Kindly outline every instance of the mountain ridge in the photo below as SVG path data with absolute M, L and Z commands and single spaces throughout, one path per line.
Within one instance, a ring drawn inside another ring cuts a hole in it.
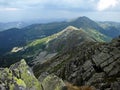
M 50 73 L 54 73 L 61 78 L 73 84 L 78 86 L 85 85 L 91 86 L 91 85 L 95 86 L 96 89 L 101 89 L 99 90 L 106 89 L 113 89 L 118 88 L 115 90 L 118 90 L 120 84 L 119 80 L 120 76 L 120 65 L 119 67 L 120 59 L 120 54 L 119 56 L 120 50 L 120 37 L 118 38 L 111 41 L 113 42 L 107 43 L 102 43 L 92 42 L 84 43 L 81 45 L 68 50 L 69 51 L 63 51 L 47 61 L 48 62 L 41 63 L 37 63 L 33 68 L 34 73 L 37 78 L 43 73 L 46 72 L 50 74 Z M 40 69 L 41 68 L 43 69 Z
M 15 47 L 12 49 L 10 50 L 13 51 L 9 53 L 2 58 L 6 61 L 1 61 L 2 65 L 1 63 L 2 67 L 4 65 L 8 65 L 8 67 L 11 63 L 15 62 L 14 63 L 20 59 L 25 58 L 27 61 L 28 59 L 29 64 L 32 65 L 35 63 L 40 62 L 38 61 L 44 62 L 45 59 L 45 61 L 50 58 L 51 58 L 63 50 L 66 50 L 71 48 L 84 42 L 104 42 L 104 39 L 102 38 L 108 38 L 98 32 L 97 35 L 99 36 L 96 36 L 96 32 L 92 30 L 89 30 L 92 32 L 86 32 L 88 31 L 81 28 L 80 29 L 73 26 L 69 26 L 59 32 L 50 36 L 40 39 L 35 40 L 22 47 Z M 15 57 L 15 60 L 13 62 L 7 63 L 9 59 L 14 59 Z M 17 50 L 19 52 L 16 52 Z M 14 50 L 15 52 L 13 52 Z
M 57 90 L 112 90 L 119 90 L 120 86 L 120 36 L 114 39 L 112 39 L 114 36 L 119 35 L 119 23 L 103 22 L 96 22 L 86 17 L 80 17 L 76 19 L 68 22 L 57 22 L 45 24 L 39 24 L 31 25 L 21 29 L 14 28 L 6 31 L 0 32 L 0 52 L 3 54 L 0 54 L 0 90 Z M 112 33 L 110 33 L 113 32 L 113 36 Z
M 89 31 L 89 29 L 93 29 L 98 31 L 99 32 L 103 32 L 101 31 L 105 29 L 103 29 L 95 22 L 92 20 L 86 17 L 81 17 L 73 21 L 69 22 L 57 22 L 45 24 L 34 24 L 23 28 L 19 30 L 15 29 L 17 30 L 13 29 L 10 29 L 6 31 L 0 32 L 0 38 L 1 36 L 0 41 L 1 45 L 0 49 L 5 51 L 4 53 L 8 51 L 14 47 L 16 47 L 27 44 L 29 42 L 33 41 L 33 40 L 46 37 L 61 31 L 62 30 L 68 26 L 73 26 L 78 28 L 82 28 Z M 14 35 L 10 34 L 8 33 L 14 33 Z M 7 47 L 5 46 L 8 45 Z M 18 41 L 19 39 L 19 43 Z M 1 53 L 2 55 L 2 52 Z

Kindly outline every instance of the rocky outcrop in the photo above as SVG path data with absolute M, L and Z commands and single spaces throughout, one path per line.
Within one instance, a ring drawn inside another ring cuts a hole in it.
M 56 56 L 42 64 L 38 64 L 33 67 L 34 75 L 32 72 L 31 68 L 26 64 L 25 60 L 22 60 L 12 65 L 8 68 L 1 68 L 0 71 L 0 90 L 81 90 L 81 89 L 81 88 L 88 88 L 88 90 L 93 90 L 96 88 L 99 90 L 119 90 L 120 86 L 120 37 L 116 39 L 115 39 L 110 43 L 106 43 L 88 42 L 84 42 L 80 45 L 78 45 L 65 51 L 65 49 L 58 54 Z M 64 80 L 71 83 L 73 84 L 65 85 L 67 84 L 62 81 Z M 39 81 L 35 78 L 34 74 L 35 74 L 37 78 L 39 75 Z M 86 89 L 82 89 L 82 90 L 87 90 Z
M 26 63 L 24 59 L 22 60 L 21 61 L 14 64 L 9 67 L 11 68 L 1 68 L 0 71 L 0 90 L 62 90 L 65 85 L 65 84 L 62 79 L 61 79 L 55 75 L 53 74 L 49 74 L 51 75 L 44 73 L 45 74 L 41 74 L 40 78 L 39 76 L 39 81 L 36 79 L 31 69 Z
M 41 75 L 39 74 L 45 71 L 49 73 L 54 73 L 58 76 L 64 80 L 68 80 L 67 81 L 72 83 L 75 85 L 80 86 L 85 85 L 94 86 L 98 89 L 103 90 L 113 89 L 111 90 L 119 90 L 120 86 L 120 38 L 116 38 L 118 39 L 114 39 L 111 43 L 102 43 L 86 42 L 81 45 L 75 47 L 66 51 L 64 51 L 57 55 L 55 57 L 48 61 L 43 64 L 39 64 L 35 66 L 34 67 L 33 69 L 36 76 L 37 76 Z M 35 70 L 39 70 L 37 72 L 37 74 Z M 39 68 L 42 67 L 42 70 Z
M 40 82 L 36 79 L 32 72 L 32 71 L 28 66 L 25 61 L 26 60 L 21 60 L 21 61 L 17 63 L 10 66 L 10 68 L 0 69 L 0 90 L 42 90 Z
M 120 38 L 118 39 L 113 41 L 112 43 L 100 45 L 94 45 L 94 48 L 87 48 L 83 51 L 81 52 L 85 54 L 81 54 L 79 51 L 78 58 L 76 57 L 74 58 L 64 65 L 64 67 L 60 68 L 62 70 L 57 71 L 57 73 L 56 74 L 61 77 L 66 79 L 71 82 L 78 85 L 93 85 L 97 88 L 102 90 L 106 89 L 110 89 L 110 88 L 114 90 L 118 90 L 120 85 Z
M 63 90 L 64 86 L 65 88 L 65 82 L 64 84 L 63 80 L 56 76 L 57 75 L 51 74 L 50 75 L 43 73 L 45 74 L 41 74 L 39 78 L 40 82 L 42 82 L 42 84 L 43 90 Z M 46 78 L 45 76 L 46 74 Z

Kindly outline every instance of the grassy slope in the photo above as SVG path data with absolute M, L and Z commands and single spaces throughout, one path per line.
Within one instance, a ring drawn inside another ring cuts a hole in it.
M 56 34 L 54 34 L 52 35 L 44 38 L 35 40 L 32 42 L 28 44 L 27 45 L 28 48 L 32 48 L 30 47 L 34 48 L 38 48 L 36 47 L 40 48 L 41 45 L 47 45 L 49 41 L 54 39 L 62 33 L 60 32 Z M 106 36 L 106 35 L 103 34 L 96 30 L 90 29 L 86 30 L 85 32 L 96 40 L 96 41 L 101 42 L 107 42 L 111 40 L 111 38 Z
M 54 34 L 50 36 L 40 39 L 37 39 L 31 42 L 30 42 L 25 46 L 25 50 L 15 53 L 13 53 L 9 55 L 7 55 L 4 59 L 6 60 L 2 63 L 9 66 L 11 63 L 14 63 L 19 60 L 23 58 L 24 58 L 29 61 L 30 60 L 32 59 L 30 58 L 36 57 L 36 54 L 37 56 L 40 52 L 45 50 L 48 45 L 54 47 L 51 49 L 59 49 L 60 44 L 61 45 L 65 46 L 66 45 L 66 46 L 70 44 L 70 45 L 74 43 L 72 42 L 75 42 L 76 38 L 75 40 L 75 37 L 79 37 L 78 36 L 74 36 L 74 38 L 73 37 L 69 39 L 68 37 L 67 40 L 68 42 L 65 41 L 64 43 L 62 39 L 59 39 L 59 36 L 63 34 L 65 34 L 60 32 L 55 34 Z M 84 32 L 89 36 L 87 37 L 91 36 L 90 38 L 92 37 L 93 39 L 99 42 L 103 42 L 108 41 L 111 39 L 106 36 L 95 30 L 91 29 L 88 30 L 84 30 Z M 7 64 L 8 60 L 13 60 L 13 62 Z M 73 35 L 80 35 L 78 34 L 74 34 L 76 33 L 72 34 Z M 71 36 L 70 34 L 69 37 Z M 52 41 L 54 42 L 49 42 Z M 55 43 L 56 45 L 53 44 Z M 65 44 L 66 42 L 67 44 Z M 81 30 L 80 31 L 81 33 Z M 61 44 L 62 43 L 64 44 Z M 61 51 L 61 48 L 60 49 Z

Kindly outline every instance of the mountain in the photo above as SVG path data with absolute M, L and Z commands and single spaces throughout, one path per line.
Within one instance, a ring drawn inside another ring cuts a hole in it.
M 0 31 L 2 31 L 13 28 L 22 28 L 26 26 L 30 25 L 30 24 L 23 22 L 9 22 L 5 23 L 0 23 Z
M 62 51 L 62 50 L 66 50 L 70 49 L 75 46 L 79 45 L 85 42 L 104 42 L 108 39 L 109 41 L 109 38 L 97 31 L 93 30 L 85 30 L 81 28 L 80 29 L 72 26 L 68 26 L 68 27 L 61 31 L 57 33 L 47 37 L 40 39 L 35 40 L 27 44 L 26 46 L 22 47 L 15 47 L 6 55 L 2 57 L 1 58 L 1 66 L 5 66 L 4 65 L 8 66 L 17 61 L 18 61 L 23 58 L 27 60 L 29 64 L 30 65 L 34 65 L 36 63 L 40 62 L 44 62 L 48 59 L 52 58 L 54 56 L 58 53 Z M 10 63 L 9 60 L 10 60 L 12 59 L 12 60 Z
M 36 24 L 25 27 L 20 29 L 14 28 L 4 31 L 0 32 L 0 52 L 1 50 L 0 57 L 0 90 L 119 90 L 120 86 L 120 36 L 114 39 L 110 42 L 111 38 L 113 38 L 112 34 L 106 35 L 109 33 L 106 33 L 107 29 L 106 27 L 111 27 L 113 23 L 115 28 L 119 29 L 119 24 L 110 22 L 107 25 L 104 23 L 95 22 L 86 17 L 80 17 L 71 21 L 61 22 L 57 22 L 45 24 Z M 113 33 L 114 36 L 119 34 Z
M 104 35 L 96 31 L 97 32 L 93 31 L 95 30 L 91 30 L 91 32 L 83 30 L 85 29 L 79 28 L 81 29 L 71 26 L 69 26 L 67 27 L 61 31 L 57 33 L 47 37 L 40 39 L 35 40 L 27 45 L 27 47 L 31 48 L 30 47 L 36 48 L 38 45 L 40 49 L 41 47 L 39 46 L 43 46 L 42 44 L 46 45 L 44 48 L 48 51 L 53 52 L 60 51 L 58 50 L 59 48 L 61 52 L 61 49 L 66 47 L 67 48 L 71 47 L 76 44 L 76 45 L 80 43 L 80 42 L 89 41 L 94 41 L 103 42 L 107 39 L 109 38 Z M 97 33 L 96 37 L 95 35 Z
M 119 90 L 120 86 L 120 80 L 119 82 L 120 74 L 120 65 L 119 67 L 120 59 L 120 54 L 119 56 L 120 50 L 120 36 L 119 38 L 112 40 L 113 41 L 109 43 L 91 42 L 85 42 L 70 49 L 62 52 L 58 54 L 54 57 L 46 62 L 42 63 L 43 64 L 37 63 L 33 68 L 33 72 L 32 70 L 27 64 L 24 59 L 11 65 L 9 68 L 0 68 L 0 90 L 98 90 L 107 90 L 105 89 Z
M 86 42 L 67 50 L 65 50 L 57 54 L 57 55 L 43 63 L 37 63 L 33 68 L 34 73 L 37 78 L 40 78 L 42 74 L 47 75 L 46 72 L 49 74 L 53 73 L 64 80 L 65 81 L 67 81 L 73 84 L 73 85 L 82 86 L 94 86 L 96 89 L 101 90 L 111 89 L 114 90 L 114 89 L 119 90 L 120 86 L 120 80 L 119 82 L 120 74 L 120 52 L 120 36 L 119 38 L 112 40 L 113 41 L 108 43 L 92 42 Z
M 69 26 L 74 26 L 78 28 L 82 28 L 87 31 L 94 30 L 98 32 L 101 32 L 105 30 L 97 24 L 97 23 L 86 17 L 81 17 L 79 18 L 78 18 L 72 21 L 57 22 L 50 23 L 44 24 L 35 24 L 28 26 L 24 28 L 19 29 L 15 28 L 11 29 L 1 32 L 0 33 L 0 44 L 1 42 L 0 49 L 1 51 L 0 52 L 1 56 L 4 52 L 4 54 L 9 51 L 14 47 L 16 47 L 23 46 L 32 41 L 36 39 L 40 39 L 41 38 L 46 37 L 59 32 L 65 28 Z M 103 32 L 102 34 L 104 34 Z
M 5 52 L 1 52 L 1 54 L 6 52 L 9 51 L 14 47 L 22 46 L 31 41 L 36 39 L 51 35 L 55 33 L 58 29 L 61 30 L 61 28 L 65 28 L 60 25 L 58 23 L 56 27 L 56 25 L 54 27 L 54 24 L 56 24 L 57 23 L 50 23 L 52 24 L 45 25 L 47 24 L 43 25 L 45 24 L 41 25 L 32 25 L 25 28 L 19 29 L 15 28 L 11 29 L 1 32 L 0 33 L 0 44 L 1 42 L 0 50 Z M 52 33 L 51 31 L 52 29 Z
M 66 50 L 71 48 L 76 45 L 80 44 L 84 42 L 95 42 L 100 40 L 102 41 L 102 39 L 100 39 L 100 36 L 99 39 L 94 37 L 95 36 L 91 36 L 86 32 L 82 29 L 78 29 L 78 28 L 71 26 L 69 26 L 60 32 L 48 37 L 42 39 L 38 39 L 32 42 L 25 47 L 27 47 L 25 51 L 27 53 L 24 53 L 24 55 L 27 54 L 26 56 L 36 55 L 34 57 L 36 58 L 32 60 L 35 62 L 37 61 L 38 63 L 39 61 L 44 62 L 45 59 L 47 59 L 51 58 L 59 52 L 63 50 Z
M 98 22 L 99 25 L 103 28 L 104 28 L 104 31 L 103 31 L 106 35 L 111 37 L 114 38 L 115 38 L 115 37 L 120 35 L 120 23 L 114 22 L 112 22 L 108 21 L 110 22 L 106 21 L 104 22 Z

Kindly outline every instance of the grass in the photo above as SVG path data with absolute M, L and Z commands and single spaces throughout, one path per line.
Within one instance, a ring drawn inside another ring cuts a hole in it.
M 58 34 L 55 34 L 41 39 L 38 39 L 28 44 L 27 47 L 33 47 L 37 45 L 43 44 L 47 44 L 50 40 L 54 39 L 57 35 Z
M 88 34 L 97 40 L 97 41 L 102 42 L 108 42 L 112 39 L 111 38 L 106 36 L 98 31 L 93 29 L 89 29 L 88 28 L 87 33 L 90 33 Z
M 50 41 L 57 37 L 57 34 L 55 34 L 44 38 L 35 40 L 27 44 L 26 47 L 27 47 L 25 52 L 27 52 L 23 55 L 27 56 L 25 55 L 32 55 L 37 54 L 35 53 L 42 51 L 40 50 L 45 50 L 45 49 L 49 42 Z

